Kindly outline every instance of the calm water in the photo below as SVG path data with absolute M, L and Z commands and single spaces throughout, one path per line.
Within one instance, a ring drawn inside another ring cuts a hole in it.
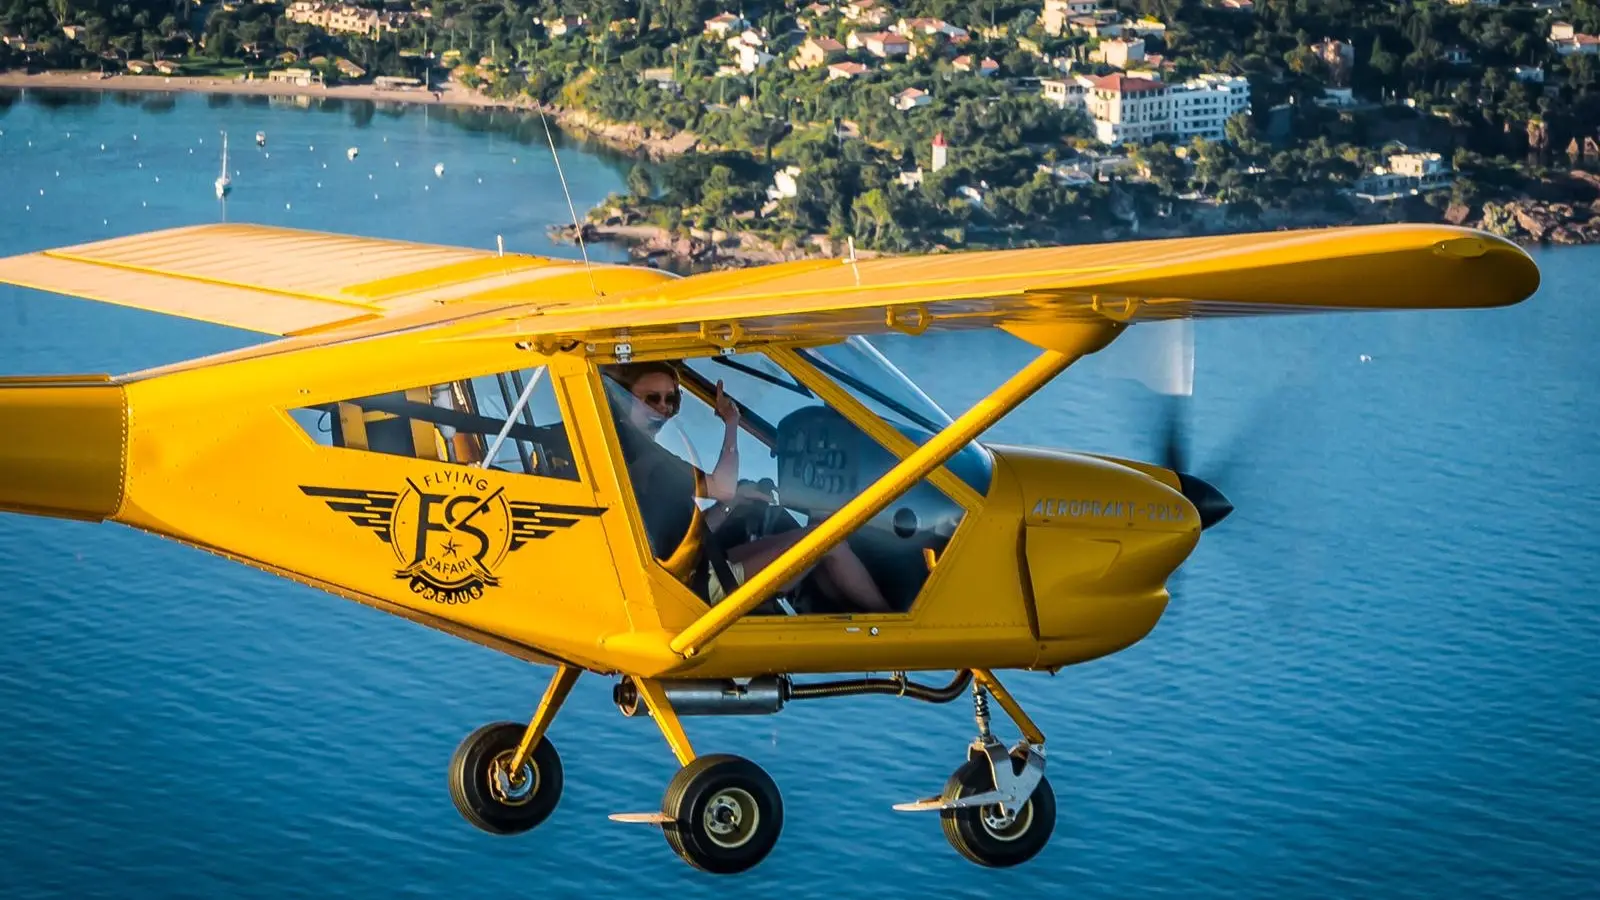
M 1600 250 L 1539 252 L 1546 285 L 1532 302 L 1501 312 L 1204 323 L 1197 335 L 1197 471 L 1213 475 L 1239 508 L 1187 565 L 1177 601 L 1151 637 L 1122 654 L 1052 676 L 1014 673 L 1008 681 L 1048 734 L 1060 822 L 1051 846 L 1029 866 L 998 873 L 967 865 L 943 842 L 936 818 L 892 812 L 889 804 L 937 791 L 971 736 L 970 707 L 867 698 L 795 705 L 774 718 L 690 720 L 699 749 L 747 754 L 775 775 L 787 801 L 786 833 L 767 863 L 729 883 L 680 864 L 654 829 L 607 822 L 609 812 L 655 809 L 675 763 L 651 723 L 619 717 L 604 679 L 584 678 L 551 732 L 568 770 L 559 811 L 536 833 L 502 840 L 472 830 L 451 807 L 444 766 L 459 739 L 482 722 L 528 715 L 548 673 L 380 613 L 116 526 L 0 518 L 0 896 L 323 896 L 336 894 L 603 896 L 989 896 L 1039 890 L 1049 896 L 1582 896 L 1600 883 L 1592 836 L 1599 832 L 1600 616 L 1590 590 L 1599 569 L 1599 323 L 1591 310 Z M 212 192 L 219 128 L 231 131 L 236 187 L 228 219 L 423 240 L 574 255 L 543 240 L 544 225 L 568 217 L 543 141 L 442 122 L 438 113 L 370 116 L 184 99 L 152 109 L 112 98 L 50 109 L 29 98 L 0 106 L 0 255 L 222 217 Z M 71 299 L 0 287 L 0 373 L 126 371 L 254 343 L 258 336 Z M 1143 455 L 1153 451 L 1154 406 L 1107 358 L 1079 366 L 997 428 L 992 438 Z M 963 409 L 1027 357 L 1008 337 L 971 335 L 884 341 L 883 349 L 946 406 Z M 626 165 L 568 150 L 562 160 L 580 210 L 620 186 Z

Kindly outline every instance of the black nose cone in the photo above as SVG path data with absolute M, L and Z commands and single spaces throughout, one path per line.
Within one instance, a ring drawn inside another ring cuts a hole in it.
M 1208 483 L 1196 477 L 1179 472 L 1178 476 L 1182 493 L 1197 509 L 1200 519 L 1202 529 L 1207 529 L 1222 521 L 1235 509 L 1221 492 Z

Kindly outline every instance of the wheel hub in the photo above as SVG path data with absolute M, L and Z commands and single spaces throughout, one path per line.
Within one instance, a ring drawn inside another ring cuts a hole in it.
M 748 792 L 739 788 L 727 788 L 713 796 L 707 803 L 703 817 L 704 828 L 708 837 L 719 846 L 730 849 L 737 848 L 748 842 L 755 833 L 760 817 L 754 797 Z
M 1014 812 L 1007 811 L 1005 807 L 998 805 L 983 806 L 980 811 L 980 819 L 985 830 L 997 840 L 1008 841 L 1015 840 L 1027 832 L 1032 822 L 1033 808 L 1030 801 Z
M 510 763 L 516 751 L 506 751 L 495 757 L 490 765 L 489 782 L 491 792 L 498 801 L 506 805 L 519 806 L 526 804 L 537 791 L 539 783 L 538 769 L 529 761 L 525 763 L 514 773 L 509 770 Z

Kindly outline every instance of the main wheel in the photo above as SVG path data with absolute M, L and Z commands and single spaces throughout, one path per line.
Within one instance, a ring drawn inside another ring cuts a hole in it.
M 943 830 L 948 842 L 969 861 L 990 867 L 1009 867 L 1028 861 L 1044 848 L 1052 834 L 1056 818 L 1055 797 L 1047 780 L 1043 776 L 1024 806 L 1005 815 L 998 805 L 941 810 Z M 993 774 L 988 758 L 980 755 L 970 760 L 955 771 L 947 783 L 942 798 L 947 801 L 990 791 L 994 788 Z M 1013 771 L 1020 774 L 1025 761 L 1022 757 L 1012 756 Z
M 559 801 L 563 785 L 563 774 L 559 755 L 548 739 L 541 738 L 518 771 L 512 773 L 508 768 L 526 731 L 525 724 L 502 722 L 483 726 L 464 739 L 455 752 L 450 763 L 449 784 L 451 797 L 457 809 L 468 822 L 486 832 L 501 835 L 517 834 L 532 829 L 548 817 Z
M 773 780 L 757 764 L 735 755 L 719 754 L 697 758 L 674 775 L 665 792 L 662 811 L 670 820 L 662 826 L 668 842 L 681 858 L 700 869 L 719 875 L 746 871 L 762 861 L 773 848 L 781 832 L 783 815 L 781 796 Z

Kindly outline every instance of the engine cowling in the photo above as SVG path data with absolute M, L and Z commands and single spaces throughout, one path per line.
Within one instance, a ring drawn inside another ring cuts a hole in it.
M 1165 581 L 1196 547 L 1202 525 L 1198 509 L 1183 493 L 1178 475 L 1167 470 L 1101 457 L 1039 448 L 1006 446 L 991 448 L 1011 470 L 1022 493 L 1022 556 L 1039 638 L 1048 648 L 1046 655 L 1072 661 L 1109 654 L 1137 642 L 1156 625 L 1169 599 Z

